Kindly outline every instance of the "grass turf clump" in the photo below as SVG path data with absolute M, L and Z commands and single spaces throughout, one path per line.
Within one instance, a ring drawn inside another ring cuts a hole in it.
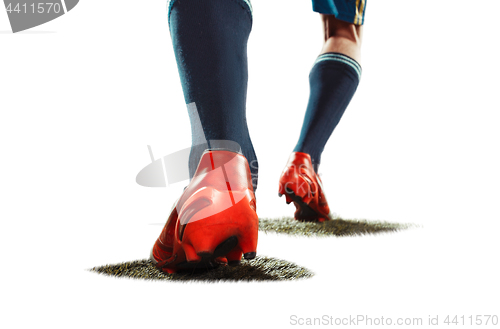
M 157 269 L 150 260 L 146 259 L 110 265 L 101 266 L 90 269 L 90 271 L 116 277 L 122 277 L 138 279 L 174 281 L 206 281 L 210 282 L 225 281 L 278 281 L 302 279 L 309 278 L 315 275 L 311 271 L 290 262 L 273 258 L 259 256 L 254 259 L 248 261 L 243 259 L 240 265 L 236 266 L 220 266 L 214 269 L 206 270 L 207 269 L 185 270 L 172 274 L 165 273 Z
M 268 232 L 273 232 L 281 234 L 286 234 L 296 236 L 317 236 L 321 237 L 334 236 L 340 237 L 347 236 L 356 236 L 368 234 L 374 234 L 388 232 L 395 232 L 413 227 L 413 224 L 404 224 L 375 221 L 357 220 L 347 220 L 340 218 L 336 218 L 321 223 L 317 222 L 302 222 L 290 217 L 285 217 L 278 219 L 259 218 L 259 231 Z

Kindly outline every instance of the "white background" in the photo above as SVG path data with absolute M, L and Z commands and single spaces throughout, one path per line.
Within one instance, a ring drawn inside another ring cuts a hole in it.
M 294 238 L 260 233 L 258 254 L 292 261 L 317 273 L 312 279 L 295 282 L 259 283 L 189 283 L 153 282 L 111 278 L 84 271 L 95 266 L 146 258 L 162 227 L 170 208 L 185 184 L 181 183 L 163 189 L 141 187 L 135 183 L 135 175 L 150 161 L 146 145 L 150 144 L 157 158 L 190 145 L 189 123 L 168 31 L 165 1 L 85 0 L 63 17 L 22 33 L 11 34 L 7 14 L 0 9 L 0 144 L 1 287 L 2 328 L 154 328 L 195 328 L 214 322 L 220 327 L 289 327 L 291 314 L 303 317 L 365 315 L 375 318 L 422 317 L 427 324 L 428 316 L 464 315 L 499 314 L 498 254 L 499 204 L 499 93 L 498 1 L 370 1 L 367 7 L 362 63 L 363 77 L 356 95 L 323 154 L 321 171 L 331 208 L 342 217 L 419 224 L 419 228 L 398 233 L 354 238 Z M 259 217 L 293 216 L 293 208 L 277 197 L 278 178 L 298 137 L 308 95 L 308 73 L 322 45 L 320 20 L 308 1 L 254 1 L 254 23 L 249 45 L 248 123 L 261 168 L 257 194 Z

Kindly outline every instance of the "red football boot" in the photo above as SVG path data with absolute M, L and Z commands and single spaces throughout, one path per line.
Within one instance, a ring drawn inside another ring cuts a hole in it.
M 302 221 L 316 221 L 321 222 L 331 219 L 330 210 L 325 196 L 323 190 L 321 179 L 314 171 L 310 155 L 302 152 L 293 152 L 290 156 L 287 164 L 282 173 L 279 183 L 279 196 L 285 195 L 287 204 L 293 202 L 296 208 L 295 219 Z
M 243 255 L 245 259 L 253 259 L 256 255 L 258 228 L 258 218 L 256 212 L 256 202 L 248 162 L 243 155 L 228 151 L 207 151 L 203 153 L 194 177 L 188 185 L 172 210 L 164 228 L 152 249 L 150 259 L 159 268 L 168 273 L 173 273 L 180 269 L 207 268 L 215 267 L 219 263 L 227 263 L 231 265 L 239 263 Z

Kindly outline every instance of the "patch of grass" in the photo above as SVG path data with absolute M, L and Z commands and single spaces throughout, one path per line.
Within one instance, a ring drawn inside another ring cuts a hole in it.
M 356 236 L 368 234 L 374 234 L 386 232 L 395 232 L 412 227 L 417 226 L 412 224 L 405 224 L 376 221 L 356 220 L 347 220 L 340 218 L 335 218 L 331 220 L 320 223 L 314 222 L 301 222 L 289 217 L 278 218 L 280 219 L 259 218 L 259 231 L 268 232 L 272 232 L 296 236 L 317 236 L 321 237 L 334 236 L 340 237 L 347 236 Z
M 236 266 L 220 266 L 214 269 L 208 270 L 199 269 L 193 270 L 186 270 L 171 274 L 165 273 L 159 270 L 147 259 L 133 261 L 110 265 L 95 267 L 89 270 L 93 272 L 116 277 L 123 277 L 137 279 L 172 281 L 205 281 L 209 282 L 228 281 L 277 281 L 303 279 L 312 277 L 314 273 L 307 269 L 286 261 L 267 257 L 259 256 L 254 259 L 249 261 L 243 259 L 240 265 Z

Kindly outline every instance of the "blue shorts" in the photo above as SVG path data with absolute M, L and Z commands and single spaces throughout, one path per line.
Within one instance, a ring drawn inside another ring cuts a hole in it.
M 324 14 L 334 15 L 337 19 L 358 25 L 362 25 L 364 22 L 364 17 L 366 8 L 366 4 L 367 0 L 312 0 L 313 11 Z

